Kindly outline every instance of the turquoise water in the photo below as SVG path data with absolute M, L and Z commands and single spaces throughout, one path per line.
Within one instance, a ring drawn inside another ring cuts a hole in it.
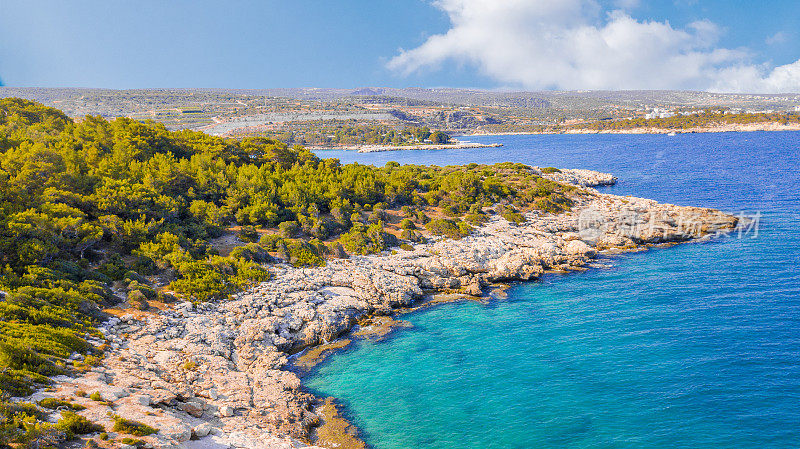
M 363 430 L 365 440 L 375 448 L 754 448 L 800 448 L 800 232 L 800 133 L 750 133 L 665 136 L 513 136 L 472 139 L 506 144 L 501 149 L 361 154 L 324 152 L 346 161 L 450 164 L 510 160 L 543 166 L 582 167 L 614 172 L 622 181 L 608 192 L 649 197 L 678 204 L 711 206 L 733 212 L 762 213 L 758 234 L 608 258 L 609 267 L 567 275 L 548 275 L 539 282 L 519 284 L 510 290 L 508 298 L 485 305 L 469 302 L 442 305 L 403 316 L 414 325 L 382 342 L 362 341 L 322 365 L 305 382 L 316 394 L 337 396 L 351 420 Z

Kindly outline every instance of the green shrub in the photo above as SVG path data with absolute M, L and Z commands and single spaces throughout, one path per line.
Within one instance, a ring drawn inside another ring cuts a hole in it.
M 553 167 L 543 167 L 545 168 L 541 168 L 541 172 L 545 174 L 560 173 L 561 173 L 561 170 L 557 168 Z
M 134 446 L 138 448 L 143 446 L 146 444 L 143 440 L 130 438 L 131 437 L 126 437 L 119 440 L 122 444 Z
M 423 235 L 415 231 L 411 230 L 403 230 L 400 236 L 402 239 L 417 243 L 421 243 L 425 241 L 425 239 Z
M 68 438 L 71 438 L 77 435 L 87 434 L 104 431 L 103 427 L 90 421 L 86 418 L 73 412 L 65 411 L 61 413 L 61 417 L 56 426 L 67 434 Z
M 573 202 L 568 198 L 559 194 L 552 194 L 543 198 L 539 198 L 535 200 L 533 205 L 535 208 L 545 212 L 556 214 L 569 210 Z
M 363 221 L 362 216 L 360 212 L 353 212 L 350 217 L 350 221 L 351 225 L 352 226 L 356 224 L 363 224 Z
M 488 222 L 488 218 L 485 214 L 481 213 L 473 213 L 465 216 L 465 220 L 469 223 L 474 226 L 479 226 L 484 224 Z
M 190 260 L 178 263 L 177 270 L 180 277 L 169 285 L 173 290 L 197 301 L 217 300 L 227 298 L 232 293 L 249 287 L 270 278 L 270 272 L 260 265 L 240 258 L 216 256 L 211 256 L 203 260 Z
M 281 235 L 285 238 L 292 238 L 296 237 L 300 229 L 299 224 L 295 221 L 286 221 L 279 224 L 278 227 Z
M 113 253 L 106 261 L 97 267 L 97 271 L 102 274 L 113 280 L 122 280 L 126 273 L 126 269 L 123 260 L 117 253 Z
M 26 345 L 22 342 L 7 338 L 8 343 L 0 342 L 0 371 L 9 382 L 14 385 L 14 378 L 21 375 L 20 371 L 26 371 L 31 373 L 29 377 L 34 380 L 37 376 L 48 376 L 62 373 L 61 369 L 54 365 L 51 360 L 45 357 L 37 350 L 36 345 Z M 41 327 L 22 324 L 13 325 L 9 324 L 4 327 L 0 321 L 0 330 L 4 331 L 6 337 L 13 337 L 12 332 L 16 330 L 22 333 L 30 339 L 41 337 L 35 333 Z
M 102 401 L 102 397 L 98 390 L 97 391 L 93 393 L 88 397 L 93 401 Z
M 127 271 L 124 276 L 124 280 L 128 283 L 135 281 L 141 284 L 147 285 L 146 284 L 148 283 L 147 279 L 146 279 L 138 273 L 134 271 Z
M 399 227 L 404 230 L 411 230 L 416 229 L 416 227 L 414 223 L 410 219 L 406 218 L 400 222 Z
M 271 258 L 268 253 L 267 250 L 258 244 L 252 243 L 248 243 L 247 245 L 234 248 L 228 256 L 235 259 L 240 259 L 251 262 L 262 263 L 268 262 Z
M 269 251 L 276 251 L 278 248 L 278 243 L 284 240 L 280 235 L 276 234 L 263 234 L 259 240 L 259 244 L 264 248 Z
M 442 210 L 444 214 L 450 217 L 457 217 L 461 215 L 462 211 L 458 205 L 452 204 L 448 204 L 444 206 L 443 205 Z
M 367 221 L 370 223 L 376 223 L 385 221 L 387 218 L 387 213 L 382 209 L 375 207 L 370 214 Z
M 525 217 L 521 214 L 517 212 L 511 211 L 506 211 L 500 215 L 510 223 L 519 224 L 523 223 L 526 221 Z
M 46 418 L 46 413 L 40 411 L 34 404 L 27 402 L 9 402 L 0 400 L 0 423 L 13 421 L 15 416 L 22 417 L 28 417 L 41 420 Z
M 397 238 L 383 231 L 383 222 L 379 222 L 366 226 L 359 224 L 354 225 L 349 231 L 341 236 L 340 240 L 342 244 L 349 252 L 362 255 L 374 253 L 378 253 L 397 243 Z
M 79 404 L 74 404 L 67 401 L 54 398 L 44 398 L 37 403 L 42 407 L 50 409 L 56 409 L 60 407 L 68 408 L 73 411 L 80 411 L 87 408 Z
M 146 436 L 157 432 L 158 430 L 140 422 L 123 418 L 117 415 L 113 416 L 114 424 L 112 430 L 118 432 L 136 436 Z
M 344 207 L 334 206 L 336 207 L 331 208 L 331 214 L 335 221 L 338 225 L 344 228 L 349 228 L 351 225 L 349 213 Z
M 251 243 L 259 241 L 259 234 L 257 230 L 254 226 L 242 226 L 238 234 L 239 239 L 244 242 Z
M 314 247 L 308 243 L 301 241 L 293 241 L 287 246 L 288 256 L 287 262 L 296 267 L 307 266 L 320 266 L 324 265 L 324 259 L 321 258 L 317 248 Z
M 99 439 L 105 441 L 109 439 L 109 434 L 106 432 L 101 432 L 99 435 Z
M 459 220 L 441 219 L 437 219 L 430 222 L 426 225 L 426 229 L 433 234 L 438 235 L 442 235 L 454 239 L 459 239 L 468 235 L 471 231 L 471 227 L 467 224 Z
M 21 370 L 13 370 L 7 369 L 4 371 L 0 371 L 0 385 L 2 385 L 2 391 L 13 396 L 26 396 L 34 393 L 33 385 L 37 383 L 47 383 L 48 379 L 44 376 L 40 376 Z
M 37 448 L 51 448 L 60 447 L 70 436 L 56 425 L 28 418 L 28 419 L 15 418 L 11 423 L 10 427 L 0 422 L 0 435 L 3 439 L 0 442 L 4 444 L 6 441 L 13 445 L 5 447 L 17 447 L 26 449 Z
M 157 300 L 157 292 L 153 288 L 146 284 L 135 281 L 131 281 L 127 287 L 129 292 L 134 291 L 138 291 L 148 300 Z
M 149 307 L 146 296 L 141 292 L 143 291 L 136 289 L 138 290 L 133 290 L 128 293 L 127 298 L 128 302 L 135 307 L 140 310 L 147 310 Z

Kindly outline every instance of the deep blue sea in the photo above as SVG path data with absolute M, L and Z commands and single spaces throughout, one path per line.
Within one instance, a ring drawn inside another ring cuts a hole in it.
M 318 152 L 321 156 L 382 166 L 386 161 L 441 165 L 514 161 L 535 165 L 593 169 L 614 173 L 621 181 L 606 192 L 646 197 L 675 204 L 709 206 L 735 213 L 760 214 L 759 233 L 612 257 L 608 267 L 566 275 L 549 275 L 537 282 L 517 284 L 506 298 L 485 305 L 473 302 L 446 304 L 402 316 L 414 325 L 381 342 L 362 341 L 321 365 L 305 382 L 315 393 L 337 397 L 349 418 L 362 429 L 365 440 L 376 449 L 415 448 L 799 448 L 800 440 L 800 132 L 677 135 L 565 135 L 472 137 L 464 140 L 504 143 L 502 148 L 358 154 L 338 151 Z

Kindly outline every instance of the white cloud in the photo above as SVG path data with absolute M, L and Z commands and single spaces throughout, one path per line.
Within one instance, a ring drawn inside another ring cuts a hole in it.
M 621 10 L 606 12 L 593 0 L 437 0 L 433 4 L 448 14 L 452 25 L 446 33 L 432 36 L 417 48 L 401 51 L 387 63 L 389 68 L 405 74 L 428 69 L 445 69 L 449 63 L 472 63 L 485 74 L 507 85 L 535 89 L 690 89 L 741 92 L 800 92 L 800 61 L 771 69 L 751 64 L 749 52 L 738 49 L 717 48 L 722 29 L 710 21 L 697 21 L 684 28 L 674 28 L 667 22 L 636 20 Z
M 779 44 L 787 42 L 789 37 L 788 37 L 787 33 L 783 32 L 784 31 L 780 31 L 769 37 L 765 40 L 766 43 L 770 45 Z

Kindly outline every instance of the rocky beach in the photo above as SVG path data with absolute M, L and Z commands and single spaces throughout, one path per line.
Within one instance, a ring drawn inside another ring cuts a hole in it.
M 33 400 L 51 397 L 68 399 L 87 408 L 78 413 L 111 429 L 113 415 L 147 424 L 159 432 L 140 438 L 146 447 L 228 448 L 288 448 L 338 444 L 320 436 L 320 430 L 337 423 L 333 431 L 348 445 L 359 447 L 357 432 L 337 415 L 331 401 L 313 396 L 305 389 L 294 362 L 298 354 L 314 359 L 347 345 L 343 338 L 355 333 L 384 332 L 396 312 L 427 303 L 436 294 L 447 294 L 449 298 L 480 297 L 491 287 L 508 282 L 534 280 L 548 272 L 587 269 L 601 253 L 642 250 L 654 246 L 706 239 L 732 231 L 737 226 L 737 218 L 712 209 L 677 206 L 639 198 L 617 196 L 598 192 L 591 187 L 615 183 L 613 175 L 583 170 L 563 170 L 541 175 L 555 181 L 579 186 L 571 212 L 556 215 L 538 212 L 527 212 L 525 223 L 513 224 L 498 216 L 460 240 L 438 239 L 414 245 L 412 249 L 332 260 L 320 268 L 293 268 L 287 265 L 273 265 L 274 278 L 226 301 L 195 304 L 185 302 L 156 313 L 135 311 L 107 321 L 102 329 L 110 343 L 103 364 L 77 378 L 57 377 L 54 387 L 35 393 Z M 81 393 L 99 393 L 99 398 L 84 397 Z

